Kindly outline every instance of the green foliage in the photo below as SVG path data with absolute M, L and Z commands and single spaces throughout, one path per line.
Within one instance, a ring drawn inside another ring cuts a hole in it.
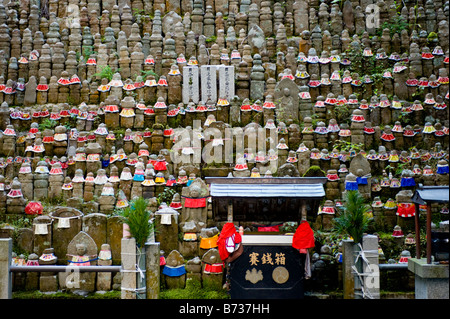
M 114 133 L 117 138 L 122 138 L 125 134 L 125 128 L 119 128 L 115 130 L 114 129 Z
M 41 199 L 40 201 L 43 206 L 44 210 L 44 212 L 48 212 L 52 211 L 53 208 L 57 206 L 66 206 L 66 201 L 65 203 L 62 193 L 61 195 L 50 198 L 49 197 Z
M 304 177 L 322 177 L 326 176 L 326 174 L 319 166 L 315 166 L 313 165 L 307 170 L 303 176 Z
M 110 81 L 111 81 L 113 76 L 115 72 L 113 71 L 109 65 L 101 67 L 101 71 L 97 73 L 94 74 L 94 78 L 95 77 L 99 79 L 107 78 L 109 82 Z M 118 69 L 117 72 L 119 71 Z
M 343 140 L 336 140 L 334 146 L 333 144 L 333 149 L 337 149 L 339 151 L 345 151 L 347 152 L 352 150 L 358 153 L 359 152 L 362 150 L 364 150 L 364 146 L 362 143 L 356 144 Z
M 377 62 L 375 53 L 372 57 L 365 57 L 363 54 L 363 49 L 356 50 L 352 48 L 346 50 L 347 56 L 351 59 L 352 63 L 349 68 L 353 78 L 355 79 L 355 73 L 357 73 L 362 81 L 364 75 L 370 75 L 370 76 L 374 82 L 373 83 L 374 90 L 375 90 L 382 85 L 384 79 L 383 76 L 384 72 L 388 70 L 392 71 L 392 69 L 384 69 L 383 65 Z M 374 91 L 375 95 L 378 93 Z
M 408 167 L 408 163 L 397 163 L 397 164 L 393 166 L 389 165 L 386 166 L 385 169 L 387 172 L 391 172 L 395 175 L 393 176 L 400 176 L 402 173 L 404 169 L 404 167 Z
M 54 299 L 121 299 L 121 291 L 113 290 L 115 291 L 110 291 L 103 293 L 89 293 L 85 298 L 84 296 L 68 292 L 44 293 L 40 291 L 21 291 L 13 292 L 13 299 L 38 299 L 40 300 L 45 299 L 49 300 Z
M 22 217 L 17 215 L 10 216 L 6 213 L 4 221 L 0 223 L 0 228 L 8 228 L 12 227 L 13 251 L 18 255 L 23 254 L 27 259 L 29 252 L 25 250 L 18 244 L 19 230 L 25 228 L 32 228 L 34 216 L 30 215 L 26 215 L 26 217 Z
M 410 114 L 411 113 L 405 112 L 400 112 L 399 116 L 398 117 L 398 121 L 399 121 L 404 125 L 410 124 L 411 119 Z
M 154 72 L 155 71 L 149 70 L 141 70 L 143 78 L 144 78 L 144 81 L 149 75 L 153 75 L 154 76 L 156 81 L 160 80 L 159 79 L 159 75 Z
M 357 191 L 347 191 L 344 196 L 344 203 L 343 210 L 334 220 L 334 231 L 338 234 L 351 237 L 355 243 L 361 243 L 363 235 L 367 230 L 370 224 L 370 220 L 367 214 L 370 208 L 365 202 L 364 197 Z
M 34 217 L 32 215 L 28 215 L 25 217 L 21 217 L 5 215 L 5 221 L 4 223 L 0 223 L 0 228 L 6 226 L 11 226 L 15 228 L 15 229 L 26 228 L 31 228 L 32 226 Z
M 312 121 L 311 122 L 314 128 L 315 127 L 316 127 L 318 122 L 320 121 L 319 116 L 317 113 L 315 113 L 310 116 L 310 117 Z
M 160 295 L 160 299 L 229 299 L 229 296 L 225 290 L 216 290 L 204 288 L 201 287 L 201 283 L 197 280 L 191 279 L 186 279 L 186 287 L 183 289 L 173 289 L 161 290 Z
M 402 16 L 400 15 L 396 15 L 390 18 L 390 20 L 383 23 L 378 30 L 377 33 L 378 36 L 381 36 L 384 29 L 389 29 L 391 38 L 396 32 L 400 35 L 403 30 L 408 30 L 409 32 L 409 24 L 407 20 Z
M 160 204 L 164 202 L 166 203 L 170 203 L 171 202 L 173 197 L 176 192 L 176 190 L 168 187 L 165 187 L 163 191 L 164 192 L 159 193 L 156 199 L 158 207 L 159 207 Z
M 320 244 L 320 246 L 327 245 L 331 248 L 332 254 L 333 256 L 337 254 L 339 251 L 339 245 L 342 240 L 342 236 L 336 233 L 332 232 L 325 232 L 318 229 L 314 231 L 314 235 L 316 243 Z
M 129 206 L 120 211 L 119 214 L 122 218 L 123 223 L 126 223 L 129 227 L 130 234 L 135 238 L 137 246 L 143 247 L 154 227 L 153 223 L 150 223 L 151 215 L 151 211 L 147 209 L 148 205 L 148 200 L 141 197 L 132 200 Z
M 54 129 L 57 125 L 58 124 L 57 121 L 47 118 L 46 119 L 42 121 L 39 125 L 39 131 L 42 131 L 46 129 Z
M 96 55 L 99 53 L 93 50 L 94 47 L 92 46 L 83 46 L 83 50 L 82 55 L 85 61 L 86 60 L 90 57 L 90 56 L 95 54 Z
M 430 32 L 427 37 L 428 42 L 429 41 L 433 41 L 438 39 L 438 34 L 435 32 Z
M 285 233 L 295 233 L 296 230 L 298 226 L 298 223 L 296 222 L 285 222 L 281 227 L 281 231 Z
M 213 35 L 213 36 L 210 37 L 205 40 L 206 43 L 215 43 L 217 38 L 217 37 Z
M 351 116 L 350 110 L 347 104 L 341 104 L 340 105 L 336 105 L 333 109 L 335 116 L 336 119 L 339 123 L 346 122 L 348 123 L 350 120 L 350 114 Z

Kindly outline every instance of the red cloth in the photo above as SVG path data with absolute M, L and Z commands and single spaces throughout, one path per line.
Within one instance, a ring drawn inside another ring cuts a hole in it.
M 415 216 L 415 205 L 412 203 L 400 203 L 398 204 L 397 215 L 398 215 L 402 217 L 411 217 Z
M 177 203 L 172 202 L 169 206 L 174 209 L 178 209 L 182 208 L 182 206 L 181 202 L 175 202 Z
M 258 232 L 279 232 L 279 229 L 280 225 L 275 225 L 277 226 L 270 226 L 258 227 Z
M 187 198 L 186 196 L 184 206 L 187 208 L 199 208 L 206 207 L 206 198 Z
M 205 263 L 204 273 L 222 273 L 223 271 L 223 264 L 209 264 Z
M 234 234 L 235 236 L 235 243 L 240 243 L 242 240 L 241 235 L 237 232 L 236 231 L 235 225 L 232 223 L 226 223 L 223 227 L 221 232 L 218 237 L 217 242 L 219 253 L 222 261 L 224 261 L 229 257 L 229 253 L 226 249 L 226 239 L 230 237 Z
M 156 161 L 154 164 L 154 169 L 158 171 L 163 171 L 167 170 L 166 162 L 164 161 Z
M 314 233 L 310 226 L 308 222 L 302 222 L 298 227 L 293 237 L 293 242 L 292 244 L 293 248 L 298 249 L 306 249 L 315 247 Z
M 29 202 L 25 208 L 25 213 L 29 215 L 41 215 L 43 211 L 43 207 L 41 203 L 39 202 Z

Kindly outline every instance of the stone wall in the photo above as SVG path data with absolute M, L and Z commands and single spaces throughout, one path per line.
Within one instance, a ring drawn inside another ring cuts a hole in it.
M 347 0 L 340 3 L 313 0 L 297 1 L 224 0 L 138 1 L 122 0 L 16 1 L 0 0 L 0 220 L 9 221 L 23 217 L 29 201 L 53 201 L 79 210 L 85 217 L 72 219 L 70 225 L 79 230 L 86 228 L 99 246 L 119 235 L 113 214 L 136 196 L 152 199 L 152 212 L 167 208 L 156 205 L 157 198 L 176 210 L 172 224 L 164 224 L 168 232 L 165 255 L 176 249 L 198 269 L 196 257 L 204 255 L 192 233 L 200 236 L 202 230 L 222 226 L 214 221 L 209 200 L 200 208 L 185 207 L 186 198 L 209 197 L 205 176 L 302 176 L 312 174 L 327 176 L 326 195 L 317 218 L 312 221 L 315 229 L 330 230 L 335 209 L 339 208 L 344 190 L 356 187 L 372 204 L 376 230 L 389 231 L 398 225 L 406 232 L 413 232 L 413 219 L 407 211 L 416 185 L 448 185 L 449 72 L 449 1 L 396 1 Z M 60 241 L 60 229 L 52 225 L 44 242 L 58 250 L 57 244 L 70 240 L 70 236 Z M 215 150 L 213 161 L 206 161 L 201 153 L 206 150 Z M 33 241 L 25 241 L 31 253 L 41 241 L 35 237 Z M 433 206 L 433 212 L 446 211 L 443 206 Z M 27 229 L 22 235 L 31 238 L 33 230 Z M 182 162 L 174 161 L 174 152 L 182 157 Z M 119 252 L 112 246 L 113 255 Z

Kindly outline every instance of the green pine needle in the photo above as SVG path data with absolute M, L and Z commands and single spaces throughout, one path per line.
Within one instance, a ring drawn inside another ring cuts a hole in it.
M 354 242 L 361 243 L 363 235 L 369 227 L 370 220 L 367 214 L 371 208 L 365 203 L 364 197 L 357 191 L 347 191 L 344 198 L 345 202 L 344 203 L 343 212 L 339 216 L 334 219 L 334 231 L 340 234 L 349 236 L 353 238 Z
M 151 212 L 147 208 L 148 204 L 148 200 L 141 197 L 132 200 L 129 206 L 124 209 L 121 213 L 122 218 L 124 223 L 126 223 L 129 227 L 130 234 L 136 239 L 136 243 L 139 247 L 143 247 L 153 228 L 153 224 L 150 223 L 151 216 Z

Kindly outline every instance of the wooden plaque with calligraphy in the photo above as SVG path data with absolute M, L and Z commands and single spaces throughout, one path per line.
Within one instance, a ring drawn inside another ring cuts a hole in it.
M 304 270 L 305 256 L 291 246 L 276 245 L 270 245 L 270 236 L 267 236 L 268 245 L 244 245 L 242 255 L 231 263 L 230 272 L 230 282 L 231 288 L 230 293 L 232 299 L 299 299 L 303 298 L 304 292 Z

